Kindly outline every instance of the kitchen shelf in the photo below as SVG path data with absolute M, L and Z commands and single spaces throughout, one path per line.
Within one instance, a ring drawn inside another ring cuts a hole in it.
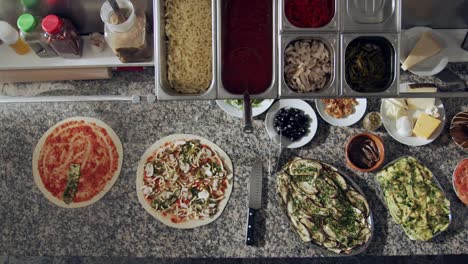
M 134 63 L 122 63 L 113 52 L 110 47 L 106 45 L 104 51 L 100 53 L 94 53 L 91 49 L 90 40 L 89 36 L 83 36 L 83 54 L 81 58 L 77 59 L 65 59 L 60 57 L 50 58 L 40 58 L 35 54 L 32 51 L 25 55 L 17 55 L 8 45 L 0 45 L 0 51 L 1 57 L 0 66 L 0 70 L 15 70 L 42 69 L 65 68 L 77 68 L 100 67 L 109 67 L 113 68 L 118 67 L 129 67 L 150 66 L 154 66 L 154 59 L 148 62 Z M 152 35 L 147 37 L 152 40 Z

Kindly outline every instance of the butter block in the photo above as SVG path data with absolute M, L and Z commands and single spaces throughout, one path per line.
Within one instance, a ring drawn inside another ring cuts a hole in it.
M 435 118 L 424 113 L 422 113 L 418 119 L 413 130 L 413 134 L 418 137 L 420 137 L 425 139 L 429 139 L 435 131 L 440 126 L 441 122 L 439 119 Z

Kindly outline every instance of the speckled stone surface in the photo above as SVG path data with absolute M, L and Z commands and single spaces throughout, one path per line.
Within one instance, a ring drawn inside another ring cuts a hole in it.
M 157 257 L 161 258 L 214 257 L 312 257 L 329 254 L 302 242 L 292 230 L 279 205 L 275 190 L 275 177 L 267 172 L 274 170 L 280 153 L 278 147 L 270 143 L 261 116 L 254 121 L 255 133 L 249 136 L 241 132 L 242 121 L 227 115 L 211 101 L 188 101 L 184 102 L 163 102 L 134 104 L 125 102 L 0 104 L 0 217 L 0 255 L 15 256 Z M 138 202 L 135 187 L 136 168 L 141 155 L 155 140 L 174 133 L 192 133 L 208 138 L 226 151 L 233 161 L 235 173 L 234 190 L 225 211 L 219 219 L 210 225 L 191 230 L 177 230 L 164 226 L 147 213 Z M 349 137 L 364 130 L 360 123 L 348 128 L 332 127 L 320 119 L 318 131 L 312 142 L 300 149 L 281 151 L 280 163 L 297 155 L 321 160 L 342 169 L 358 183 L 370 202 L 375 222 L 375 233 L 372 243 L 364 255 L 376 255 L 466 254 L 468 248 L 467 209 L 456 197 L 451 184 L 451 176 L 457 162 L 468 155 L 454 145 L 448 135 L 448 122 L 445 126 L 443 135 L 430 145 L 422 147 L 407 147 L 395 141 L 382 128 L 377 132 L 384 138 L 387 152 L 386 163 L 402 155 L 414 155 L 429 167 L 437 177 L 452 204 L 453 221 L 448 231 L 429 242 L 411 242 L 399 226 L 392 221 L 383 203 L 373 174 L 356 173 L 345 167 L 344 147 Z M 124 162 L 120 177 L 108 194 L 98 202 L 88 207 L 76 209 L 63 209 L 49 203 L 34 184 L 31 170 L 32 152 L 38 140 L 49 127 L 66 118 L 74 116 L 86 116 L 99 118 L 110 125 L 120 137 L 124 147 Z M 264 182 L 263 208 L 257 217 L 256 230 L 257 246 L 249 247 L 244 244 L 247 198 L 247 182 L 252 162 L 256 158 L 264 161 L 265 169 Z M 443 100 L 449 121 L 458 111 L 468 109 L 468 100 L 464 98 Z M 110 81 L 94 82 L 98 85 L 123 89 L 120 85 L 136 85 L 122 74 Z M 380 99 L 369 100 L 368 109 L 376 111 L 380 105 Z M 88 83 L 73 82 L 77 87 Z
M 0 83 L 0 96 L 85 96 L 116 95 L 127 96 L 140 95 L 145 96 L 154 92 L 154 67 L 148 67 L 144 71 L 134 72 L 119 72 L 113 71 L 113 77 L 109 80 L 70 81 L 58 82 L 15 83 Z
M 315 259 L 305 258 L 251 258 L 247 259 L 243 258 L 164 258 L 145 257 L 143 258 L 131 257 L 10 257 L 4 264 L 33 264 L 37 263 L 46 264 L 50 263 L 57 264 L 150 264 L 157 263 L 172 264 L 213 264 L 217 263 L 228 264 L 287 264 L 291 263 L 298 264 L 308 264 L 312 263 L 317 264 L 373 264 L 377 263 L 382 264 L 392 264 L 396 263 L 403 264 L 441 264 L 464 263 L 468 262 L 468 255 L 450 255 L 428 256 L 421 256 L 375 256 L 343 257 L 313 258 Z
M 429 82 L 434 83 L 440 88 L 447 88 L 447 84 L 443 82 L 439 79 L 435 77 L 420 77 L 413 74 L 412 73 L 401 70 L 400 73 L 400 79 L 401 83 L 410 82 L 420 83 L 423 82 Z M 463 80 L 464 80 L 468 87 L 468 63 L 449 63 L 447 67 L 447 69 L 454 73 L 454 74 L 458 76 Z

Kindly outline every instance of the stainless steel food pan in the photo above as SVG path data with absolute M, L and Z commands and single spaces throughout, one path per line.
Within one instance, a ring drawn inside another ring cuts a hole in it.
M 165 31 L 165 0 L 156 0 L 154 7 L 154 30 L 155 62 L 155 77 L 157 94 L 158 100 L 193 100 L 212 99 L 216 99 L 216 89 L 217 83 L 216 66 L 216 58 L 217 54 L 216 49 L 217 45 L 216 17 L 216 0 L 212 0 L 212 81 L 210 87 L 205 92 L 198 94 L 182 94 L 175 91 L 168 82 L 167 69 L 167 39 Z
M 285 12 L 285 4 L 286 0 L 280 0 L 279 7 L 280 33 L 291 32 L 338 32 L 340 29 L 340 14 L 341 6 L 344 2 L 341 0 L 333 0 L 335 5 L 334 15 L 328 24 L 322 27 L 316 28 L 302 28 L 294 26 L 288 19 Z
M 273 26 L 272 34 L 272 53 L 272 78 L 270 86 L 263 93 L 259 94 L 251 95 L 251 98 L 262 99 L 274 99 L 278 98 L 278 43 L 278 33 L 277 10 L 278 0 L 273 0 L 272 20 L 272 28 Z M 225 1 L 226 0 L 219 0 L 217 7 L 217 76 L 218 91 L 217 95 L 218 99 L 243 99 L 243 94 L 233 94 L 226 90 L 223 84 L 222 75 L 222 53 L 222 11 L 222 7 Z
M 344 97 L 394 97 L 398 95 L 399 89 L 399 46 L 400 38 L 398 33 L 365 33 L 359 34 L 341 34 L 341 55 L 340 66 L 341 96 Z M 388 62 L 391 68 L 391 80 L 383 92 L 367 93 L 355 91 L 346 81 L 346 52 L 349 45 L 352 41 L 359 38 L 366 38 L 382 40 L 390 46 L 392 50 L 390 58 Z
M 309 98 L 330 97 L 334 97 L 338 96 L 340 84 L 339 79 L 340 78 L 338 61 L 339 57 L 339 35 L 336 33 L 330 33 L 300 34 L 296 33 L 294 34 L 284 34 L 281 36 L 280 51 L 280 67 L 279 71 L 280 95 L 281 98 Z M 330 53 L 331 67 L 331 76 L 325 88 L 317 92 L 299 93 L 290 88 L 286 81 L 285 74 L 285 51 L 288 46 L 298 40 L 313 40 L 311 39 L 320 40 L 325 44 Z
M 401 32 L 401 0 L 343 0 L 341 6 L 341 24 L 343 32 Z

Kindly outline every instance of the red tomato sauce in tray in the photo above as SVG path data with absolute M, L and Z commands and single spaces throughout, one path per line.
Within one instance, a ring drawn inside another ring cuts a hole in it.
M 285 14 L 290 23 L 297 27 L 302 28 L 319 28 L 324 26 L 328 24 L 333 19 L 335 11 L 335 7 L 334 0 L 285 0 Z
M 227 0 L 222 2 L 222 19 L 221 36 L 222 52 L 221 56 L 222 72 L 222 82 L 225 89 L 229 92 L 235 94 L 243 94 L 247 89 L 250 94 L 259 94 L 265 92 L 271 85 L 273 78 L 273 1 L 269 0 Z

